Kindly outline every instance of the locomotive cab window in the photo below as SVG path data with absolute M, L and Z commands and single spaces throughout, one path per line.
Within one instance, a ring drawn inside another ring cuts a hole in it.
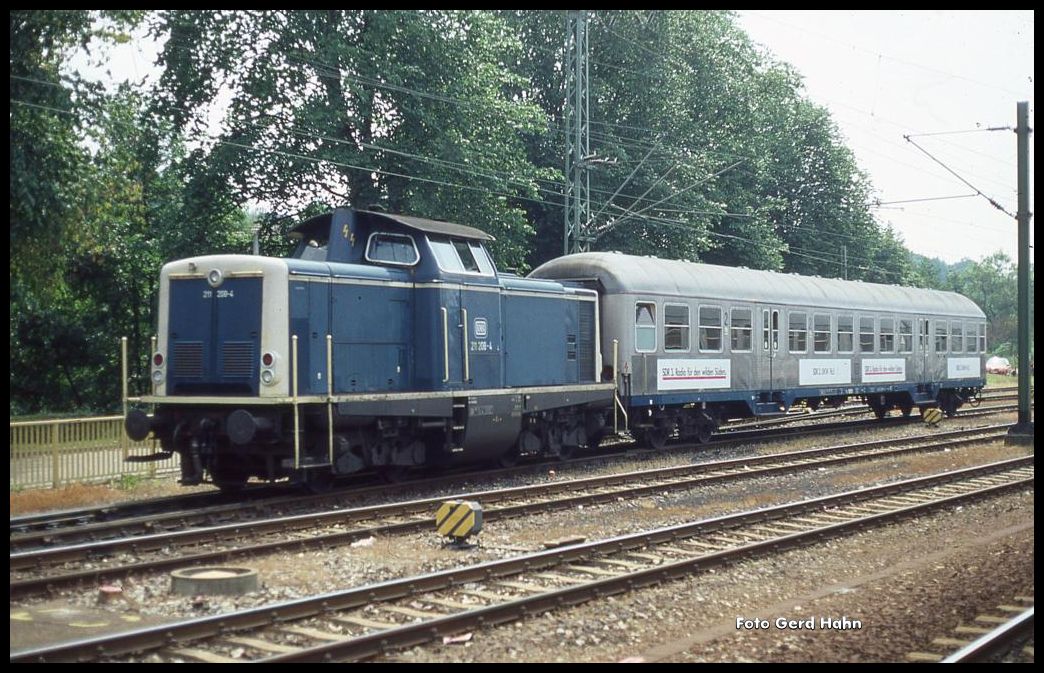
M 731 330 L 730 328 L 731 340 L 730 346 L 732 352 L 752 352 L 752 310 L 744 308 L 733 308 L 731 311 Z
M 407 235 L 379 232 L 375 232 L 370 235 L 364 257 L 367 261 L 385 264 L 404 266 L 414 266 L 419 260 L 419 254 L 412 237 Z
M 636 302 L 635 335 L 635 350 L 639 352 L 654 352 L 656 348 L 656 335 L 655 304 L 650 302 Z
M 722 352 L 722 308 L 709 306 L 699 306 L 699 351 L 704 352 Z
M 478 243 L 463 240 L 429 236 L 428 240 L 439 267 L 442 271 L 457 273 L 477 275 L 494 275 L 493 267 L 484 248 Z
M 664 304 L 664 351 L 688 351 L 690 326 L 689 319 L 689 307 L 685 305 L 671 304 Z
M 301 238 L 292 256 L 293 258 L 311 261 L 326 261 L 328 248 L 326 236 L 306 236 Z

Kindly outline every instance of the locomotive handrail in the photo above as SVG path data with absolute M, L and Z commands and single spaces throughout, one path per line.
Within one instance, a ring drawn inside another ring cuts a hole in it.
M 468 325 L 468 319 L 467 310 L 463 308 L 461 309 L 462 317 L 462 322 L 463 338 L 462 349 L 464 353 L 464 383 L 466 384 L 470 378 L 469 348 Z
M 333 396 L 332 347 L 332 334 L 326 334 L 327 356 L 327 400 L 328 422 L 328 448 L 329 462 L 332 467 L 333 463 Z
M 299 412 L 298 381 L 298 337 L 295 333 L 292 337 L 292 400 L 294 420 L 294 470 L 300 469 L 300 459 Z
M 443 326 L 444 366 L 444 374 L 443 383 L 449 382 L 449 353 L 448 330 L 448 312 L 446 308 L 442 306 L 441 310 Z

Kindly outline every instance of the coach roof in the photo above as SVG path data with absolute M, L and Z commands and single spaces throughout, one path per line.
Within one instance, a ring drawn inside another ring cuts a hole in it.
M 815 277 L 612 253 L 596 252 L 570 255 L 549 261 L 533 271 L 529 277 L 560 280 L 597 281 L 605 293 L 676 297 L 696 297 L 722 301 L 876 311 L 892 311 L 982 319 L 986 316 L 973 301 L 957 293 L 891 285 Z

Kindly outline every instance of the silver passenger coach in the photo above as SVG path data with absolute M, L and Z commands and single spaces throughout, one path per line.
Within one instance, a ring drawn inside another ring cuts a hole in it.
M 915 406 L 923 410 L 938 406 L 950 416 L 985 385 L 986 316 L 974 302 L 956 293 L 607 253 L 583 253 L 555 259 L 534 270 L 530 277 L 568 282 L 598 290 L 602 320 L 601 341 L 605 380 L 615 380 L 630 415 L 632 430 L 656 446 L 675 433 L 706 439 L 724 419 L 782 413 L 800 401 L 812 408 L 840 405 L 848 396 L 859 396 L 881 417 L 894 408 L 908 416 Z M 615 343 L 619 371 L 611 370 Z

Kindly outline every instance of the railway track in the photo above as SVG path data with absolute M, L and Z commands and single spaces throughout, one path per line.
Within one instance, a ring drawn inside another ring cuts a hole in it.
M 196 494 L 161 498 L 143 501 L 10 518 L 10 553 L 16 553 L 41 548 L 92 542 L 111 538 L 178 530 L 193 526 L 213 526 L 225 523 L 304 512 L 324 507 L 344 507 L 345 503 L 388 492 L 388 485 L 353 486 L 322 495 L 287 494 L 285 489 L 265 486 L 249 489 L 237 498 L 218 493 Z M 667 451 L 676 451 L 688 448 L 718 448 L 758 440 L 769 440 L 821 433 L 847 432 L 900 425 L 915 420 L 893 416 L 882 421 L 874 419 L 779 428 L 769 431 L 746 428 L 729 429 L 715 436 L 710 445 L 674 444 Z M 560 470 L 571 466 L 584 467 L 594 462 L 660 452 L 649 449 L 634 451 L 634 442 L 620 442 L 620 450 L 553 463 L 534 464 L 479 473 L 484 479 L 537 473 L 552 468 Z M 437 488 L 451 485 L 476 474 L 470 472 L 451 474 L 404 483 L 401 488 Z M 972 418 L 1014 410 L 1007 407 L 988 407 L 961 413 L 960 418 Z M 802 414 L 797 418 L 776 419 L 777 423 L 822 419 L 824 412 L 817 412 L 819 416 Z
M 1032 597 L 1018 596 L 1014 599 L 1020 605 L 1004 604 L 976 617 L 973 625 L 963 624 L 955 628 L 953 637 L 940 637 L 933 640 L 928 652 L 921 651 L 908 653 L 907 660 L 913 662 L 969 663 L 976 662 L 991 662 L 1010 657 L 1020 662 L 1032 662 L 1034 658 L 1032 645 L 1022 646 L 1027 639 L 1032 640 L 1034 628 L 1034 610 Z
M 220 563 L 239 557 L 342 545 L 372 536 L 411 533 L 431 529 L 433 513 L 446 496 L 385 505 L 377 505 L 260 520 L 20 552 L 10 554 L 10 596 L 14 598 L 76 585 L 81 582 L 111 581 L 132 574 L 161 571 L 205 563 Z M 505 489 L 465 493 L 454 497 L 482 502 L 486 521 L 630 499 L 666 491 L 689 489 L 706 485 L 924 451 L 942 450 L 959 445 L 1003 438 L 1009 425 L 997 425 L 942 433 L 929 437 L 893 439 L 694 464 L 604 476 L 559 481 Z
M 983 498 L 1033 486 L 1033 456 L 1029 456 L 895 483 L 525 555 L 215 616 L 12 653 L 11 662 L 28 662 L 140 660 L 147 652 L 148 661 L 265 662 L 360 660 L 471 630 L 485 628 L 564 607 L 668 581 L 751 556 L 769 554 Z

